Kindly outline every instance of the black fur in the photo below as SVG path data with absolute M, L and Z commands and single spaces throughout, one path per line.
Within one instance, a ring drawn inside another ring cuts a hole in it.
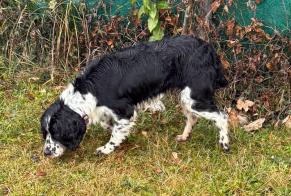
M 226 86 L 227 82 L 224 77 L 218 56 L 212 46 L 204 41 L 190 36 L 180 36 L 180 37 L 165 39 L 161 41 L 146 43 L 142 43 L 132 47 L 107 55 L 102 58 L 92 62 L 84 73 L 75 80 L 74 85 L 76 90 L 84 94 L 88 92 L 92 93 L 97 99 L 99 105 L 104 105 L 112 109 L 122 117 L 129 118 L 133 113 L 133 106 L 142 101 L 155 96 L 167 90 L 176 88 L 181 89 L 187 86 L 191 87 L 194 99 L 208 100 L 212 98 L 215 89 Z
M 130 118 L 133 114 L 135 105 L 140 102 L 171 89 L 182 89 L 187 86 L 191 88 L 192 98 L 198 102 L 193 106 L 197 110 L 208 110 L 212 111 L 217 110 L 213 100 L 214 90 L 227 85 L 227 81 L 224 77 L 220 61 L 215 51 L 211 45 L 200 39 L 189 36 L 180 36 L 178 37 L 165 39 L 160 41 L 145 43 L 140 43 L 133 47 L 122 49 L 121 51 L 109 54 L 102 57 L 91 62 L 83 73 L 77 77 L 73 84 L 76 91 L 85 94 L 89 92 L 96 97 L 99 105 L 106 106 L 112 110 L 121 118 Z M 77 114 L 60 102 L 52 105 L 44 115 L 48 114 L 52 115 L 51 121 L 49 125 L 49 131 L 52 135 L 52 137 L 71 149 L 77 147 L 83 137 L 86 127 L 84 120 Z
M 56 140 L 65 146 L 69 149 L 72 150 L 76 149 L 79 145 L 86 131 L 86 124 L 84 119 L 78 114 L 69 108 L 68 106 L 64 105 L 63 101 L 58 100 L 52 105 L 49 108 L 44 114 L 41 119 L 41 129 L 45 140 L 48 131 L 54 140 Z M 49 127 L 47 131 L 45 117 L 50 116 Z

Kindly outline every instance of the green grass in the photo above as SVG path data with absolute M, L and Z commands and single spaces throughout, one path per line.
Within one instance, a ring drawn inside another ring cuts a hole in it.
M 232 146 L 230 155 L 223 153 L 218 144 L 218 132 L 215 126 L 208 121 L 200 120 L 194 129 L 191 139 L 184 143 L 177 143 L 173 138 L 183 130 L 184 124 L 184 118 L 180 112 L 173 97 L 168 96 L 166 100 L 167 111 L 163 113 L 152 116 L 148 113 L 141 113 L 134 132 L 122 146 L 122 147 L 107 157 L 96 157 L 94 153 L 95 149 L 109 140 L 109 135 L 97 126 L 90 128 L 78 151 L 68 153 L 60 159 L 47 159 L 42 154 L 42 141 L 39 129 L 39 118 L 43 111 L 60 93 L 61 89 L 51 84 L 41 85 L 36 81 L 23 79 L 16 85 L 8 87 L 0 92 L 0 195 L 4 194 L 21 195 L 54 195 L 59 194 L 74 195 L 113 195 L 117 194 L 138 195 L 226 195 L 262 195 L 266 194 L 275 195 L 291 195 L 291 130 L 265 128 L 253 134 L 249 134 L 239 129 L 231 130 Z M 171 153 L 177 152 L 179 158 L 175 159 Z M 147 135 L 141 133 L 147 131 Z

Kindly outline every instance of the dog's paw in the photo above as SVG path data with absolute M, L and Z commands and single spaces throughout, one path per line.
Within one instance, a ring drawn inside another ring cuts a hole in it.
M 228 143 L 220 143 L 220 144 L 222 148 L 225 153 L 229 153 L 230 151 L 230 147 Z
M 229 140 L 228 136 L 223 136 L 221 137 L 220 138 L 219 143 L 222 148 L 224 152 L 228 153 L 230 150 Z
M 188 137 L 187 137 L 183 135 L 177 135 L 175 139 L 177 142 L 183 142 L 187 141 Z
M 99 156 L 102 155 L 107 155 L 111 153 L 114 149 L 115 148 L 110 148 L 105 145 L 106 146 L 102 146 L 96 149 L 95 154 Z

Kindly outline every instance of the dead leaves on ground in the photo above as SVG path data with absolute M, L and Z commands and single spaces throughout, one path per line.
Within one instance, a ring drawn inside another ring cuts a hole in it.
M 243 101 L 242 99 L 238 99 L 236 107 L 237 107 L 237 109 L 241 111 L 241 110 L 245 110 L 243 111 L 248 112 L 250 108 L 250 107 L 254 106 L 255 103 L 253 101 L 247 100 Z
M 221 4 L 221 0 L 216 0 L 212 2 L 211 5 L 211 12 L 214 13 L 217 11 Z
M 282 123 L 286 128 L 291 129 L 291 115 L 288 115 L 282 122 Z
M 243 125 L 247 123 L 248 121 L 247 116 L 240 113 L 236 110 L 231 108 L 228 108 L 227 110 L 229 118 L 229 124 L 231 128 L 237 128 L 241 125 Z
M 236 109 L 230 108 L 227 110 L 229 117 L 229 123 L 230 127 L 235 128 L 242 126 L 246 132 L 251 132 L 259 129 L 262 128 L 264 121 L 265 123 L 265 118 L 260 118 L 249 123 L 248 124 L 247 112 L 255 112 L 255 108 L 254 110 L 250 110 L 255 104 L 255 102 L 248 100 L 244 100 L 241 98 L 237 100 Z
M 262 128 L 263 123 L 265 122 L 265 118 L 260 118 L 252 122 L 247 125 L 244 126 L 245 131 L 247 132 L 251 132 L 259 129 Z

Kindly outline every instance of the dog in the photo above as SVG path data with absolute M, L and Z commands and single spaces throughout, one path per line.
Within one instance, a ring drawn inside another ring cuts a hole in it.
M 226 87 L 228 82 L 224 76 L 220 60 L 213 47 L 208 43 L 198 38 L 190 36 L 179 36 L 172 38 L 166 38 L 160 41 L 145 43 L 140 43 L 132 47 L 126 48 L 93 60 L 75 80 L 69 84 L 59 97 L 44 113 L 41 118 L 41 130 L 45 141 L 44 148 L 44 156 L 58 157 L 64 154 L 66 149 L 75 150 L 80 144 L 89 125 L 99 123 L 105 128 L 111 130 L 111 138 L 105 145 L 96 149 L 96 154 L 108 154 L 114 151 L 128 136 L 135 122 L 138 105 L 148 100 L 155 100 L 152 108 L 163 111 L 164 107 L 161 101 L 153 99 L 170 90 L 175 89 L 179 90 L 183 114 L 186 116 L 186 125 L 182 134 L 176 137 L 176 141 L 185 141 L 189 136 L 193 126 L 199 117 L 214 121 L 219 129 L 219 142 L 225 152 L 229 150 L 228 118 L 226 113 L 218 109 L 213 98 L 216 89 Z

